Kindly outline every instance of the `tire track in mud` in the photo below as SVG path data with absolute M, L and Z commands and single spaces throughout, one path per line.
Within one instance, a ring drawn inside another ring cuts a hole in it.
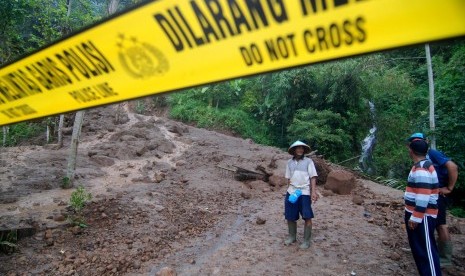
M 219 252 L 227 248 L 232 244 L 239 241 L 242 235 L 242 228 L 245 223 L 247 218 L 242 213 L 243 208 L 247 203 L 243 202 L 239 207 L 238 210 L 222 218 L 221 222 L 210 231 L 205 233 L 200 237 L 196 238 L 196 242 L 176 252 L 177 253 L 161 264 L 153 265 L 150 271 L 150 275 L 154 275 L 161 269 L 166 266 L 170 266 L 175 267 L 179 276 L 186 275 L 203 275 L 202 270 L 207 263 Z M 220 272 L 213 269 L 211 273 L 214 275 Z M 209 275 L 210 273 L 205 273 Z

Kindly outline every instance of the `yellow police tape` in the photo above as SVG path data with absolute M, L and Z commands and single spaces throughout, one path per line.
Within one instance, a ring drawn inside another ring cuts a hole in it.
M 134 9 L 103 22 L 54 44 L 0 69 L 0 126 L 12 123 L 91 107 L 159 93 L 167 92 L 224 80 L 360 54 L 465 35 L 465 0 L 368 0 L 180 0 L 174 1 L 162 0 L 147 2 Z

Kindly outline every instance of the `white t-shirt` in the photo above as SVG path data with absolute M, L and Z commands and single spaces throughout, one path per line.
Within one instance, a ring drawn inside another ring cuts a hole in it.
M 317 177 L 318 175 L 315 168 L 314 163 L 310 158 L 305 157 L 299 160 L 292 159 L 288 160 L 286 168 L 285 178 L 290 179 L 290 185 L 287 191 L 290 194 L 294 193 L 296 189 L 300 189 L 303 195 L 310 195 L 310 179 L 313 177 Z

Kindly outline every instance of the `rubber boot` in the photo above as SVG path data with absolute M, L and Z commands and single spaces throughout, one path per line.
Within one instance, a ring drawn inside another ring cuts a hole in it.
M 449 241 L 438 241 L 438 248 L 440 260 L 440 265 L 441 267 L 445 267 L 452 266 L 452 243 L 449 239 Z
M 300 246 L 301 249 L 308 249 L 310 246 L 312 230 L 312 225 L 308 225 L 310 226 L 305 226 L 304 231 L 304 240 L 302 244 Z
M 285 241 L 285 245 L 287 246 L 295 242 L 296 242 L 297 226 L 297 222 L 295 221 L 289 221 L 288 219 L 288 229 L 289 235 L 287 239 Z

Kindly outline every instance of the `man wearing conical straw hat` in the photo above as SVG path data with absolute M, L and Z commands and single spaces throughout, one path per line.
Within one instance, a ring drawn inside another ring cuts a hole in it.
M 316 189 L 316 182 L 317 174 L 314 163 L 311 159 L 304 155 L 310 153 L 310 147 L 303 142 L 298 140 L 289 147 L 288 152 L 293 156 L 287 163 L 285 176 L 288 180 L 288 187 L 285 202 L 285 219 L 287 220 L 289 235 L 285 241 L 285 245 L 290 245 L 296 241 L 297 225 L 297 221 L 300 215 L 305 222 L 304 231 L 304 238 L 303 242 L 300 246 L 300 248 L 305 249 L 309 248 L 310 244 L 312 228 L 312 219 L 314 216 L 311 204 L 319 198 Z M 291 200 L 296 197 L 297 190 L 301 192 L 296 201 Z

